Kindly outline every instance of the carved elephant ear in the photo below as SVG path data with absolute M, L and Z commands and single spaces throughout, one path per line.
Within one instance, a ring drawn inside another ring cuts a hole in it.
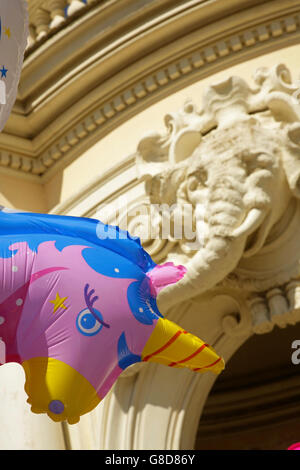
M 287 143 L 283 150 L 283 165 L 290 188 L 293 194 L 298 198 L 300 198 L 300 122 L 291 124 L 287 126 Z
M 141 139 L 139 143 L 137 148 L 136 159 L 137 170 L 139 178 L 145 177 L 146 178 L 153 177 L 162 171 L 168 165 L 169 151 L 169 142 L 158 133 L 156 132 L 149 132 Z
M 184 128 L 176 135 L 170 147 L 170 163 L 174 165 L 183 161 L 191 156 L 194 151 L 201 141 L 201 133 L 198 131 L 191 128 Z
M 167 129 L 167 133 L 163 136 L 156 132 L 150 132 L 141 139 L 138 145 L 136 157 L 137 168 L 139 177 L 153 177 L 164 171 L 168 171 L 191 156 L 196 147 L 200 144 L 202 136 L 201 131 L 206 121 L 200 112 L 198 112 L 191 100 L 187 100 L 182 110 L 175 113 L 168 113 L 164 118 L 165 125 Z
M 163 137 L 158 133 L 154 132 L 150 132 L 142 138 L 138 145 L 136 157 L 137 168 L 139 177 L 153 177 L 159 173 L 181 162 L 190 157 L 201 141 L 201 133 L 198 131 L 188 127 L 182 129 L 174 135 Z
M 271 112 L 276 121 L 280 121 L 288 123 L 293 123 L 299 121 L 300 117 L 300 107 L 295 97 L 285 94 L 281 92 L 276 91 L 269 94 L 265 101 L 267 106 Z

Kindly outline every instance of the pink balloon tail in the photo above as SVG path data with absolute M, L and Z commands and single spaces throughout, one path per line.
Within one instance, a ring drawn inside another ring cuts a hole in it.
M 185 267 L 181 265 L 176 266 L 171 262 L 167 262 L 166 264 L 160 265 L 155 266 L 151 271 L 147 273 L 147 277 L 151 280 L 151 295 L 157 296 L 160 291 L 165 287 L 169 285 L 177 282 L 184 277 L 187 271 Z
M 298 442 L 294 444 L 287 448 L 289 449 L 286 450 L 300 450 L 300 442 Z

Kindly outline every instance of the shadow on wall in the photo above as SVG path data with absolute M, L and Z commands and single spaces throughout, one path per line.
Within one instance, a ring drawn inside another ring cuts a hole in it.
M 292 355 L 295 351 L 291 346 L 295 340 L 300 340 L 300 324 L 282 329 L 275 327 L 271 333 L 262 335 L 254 335 L 238 350 L 228 363 L 224 373 L 219 376 L 206 402 L 198 430 L 195 449 L 202 450 L 286 450 L 292 443 L 300 441 L 300 422 L 299 418 L 300 406 L 299 390 L 300 384 L 300 364 L 293 364 Z

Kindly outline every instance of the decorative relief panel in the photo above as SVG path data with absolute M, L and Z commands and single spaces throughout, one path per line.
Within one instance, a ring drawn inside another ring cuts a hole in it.
M 252 317 L 253 332 L 261 333 L 270 331 L 275 324 L 282 327 L 299 321 L 298 279 L 300 275 L 300 240 L 298 235 L 300 222 L 300 106 L 297 97 L 299 82 L 293 83 L 288 69 L 282 64 L 269 70 L 264 68 L 258 69 L 254 75 L 256 86 L 253 90 L 244 80 L 238 77 L 231 77 L 208 87 L 203 97 L 201 109 L 195 103 L 189 102 L 178 112 L 165 116 L 166 134 L 150 133 L 139 142 L 136 163 L 139 176 L 145 179 L 145 189 L 152 204 L 167 207 L 169 218 L 174 227 L 184 212 L 184 208 L 190 208 L 191 225 L 194 238 L 183 236 L 177 239 L 171 234 L 168 238 L 168 249 L 164 246 L 164 259 L 171 258 L 186 265 L 189 272 L 182 281 L 163 290 L 159 298 L 160 307 L 166 310 L 176 303 L 191 299 L 215 287 L 233 289 L 247 293 L 248 314 Z M 154 221 L 162 226 L 162 219 Z

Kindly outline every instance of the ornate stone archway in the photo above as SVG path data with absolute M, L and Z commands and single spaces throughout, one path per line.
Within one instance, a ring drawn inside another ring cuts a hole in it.
M 138 175 L 137 190 L 129 194 L 127 201 L 127 228 L 137 234 L 140 228 L 142 210 L 154 204 L 166 204 L 172 209 L 168 212 L 171 222 L 178 213 L 178 207 L 189 203 L 193 206 L 194 238 L 143 239 L 144 245 L 158 262 L 173 260 L 185 264 L 189 271 L 186 282 L 178 282 L 178 288 L 164 290 L 159 302 L 162 311 L 170 318 L 209 342 L 227 361 L 251 335 L 269 333 L 276 324 L 282 328 L 300 321 L 300 270 L 299 261 L 300 243 L 297 235 L 300 222 L 299 206 L 300 132 L 300 107 L 297 99 L 298 84 L 293 82 L 288 69 L 282 64 L 269 69 L 260 69 L 255 72 L 256 88 L 251 88 L 243 79 L 232 77 L 210 86 L 203 96 L 203 109 L 198 109 L 195 103 L 187 103 L 181 111 L 165 116 L 167 131 L 165 135 L 150 133 L 139 141 L 136 157 Z M 95 412 L 83 419 L 81 424 L 70 430 L 70 439 L 80 449 L 83 435 L 91 447 L 109 449 L 193 449 L 198 424 L 204 404 L 215 380 L 213 375 L 192 374 L 188 371 L 168 369 L 158 365 L 150 364 L 131 367 L 121 376 L 113 390 Z M 206 239 L 197 238 L 198 221 L 207 228 Z M 201 204 L 205 206 L 205 217 L 199 218 L 196 210 Z M 155 220 L 155 224 L 162 225 L 163 221 L 162 211 Z M 188 242 L 198 242 L 197 249 L 190 249 Z M 114 224 L 110 211 L 107 221 Z M 100 205 L 94 214 L 100 215 Z M 153 222 L 147 213 L 149 225 Z M 88 432 L 93 427 L 93 435 Z

